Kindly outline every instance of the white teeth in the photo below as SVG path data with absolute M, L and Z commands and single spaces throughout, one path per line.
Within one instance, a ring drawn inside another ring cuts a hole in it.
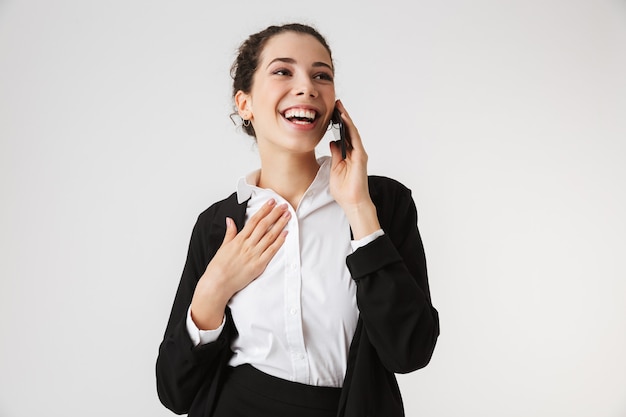
M 305 118 L 310 120 L 314 120 L 316 115 L 316 112 L 311 110 L 301 109 L 290 109 L 285 112 L 284 116 L 289 119 L 292 118 Z

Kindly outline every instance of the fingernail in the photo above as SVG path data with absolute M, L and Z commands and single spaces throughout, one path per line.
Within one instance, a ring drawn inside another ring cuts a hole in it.
M 275 199 L 271 198 L 272 199 L 268 200 L 267 204 L 269 205 L 267 206 L 272 206 L 276 203 Z

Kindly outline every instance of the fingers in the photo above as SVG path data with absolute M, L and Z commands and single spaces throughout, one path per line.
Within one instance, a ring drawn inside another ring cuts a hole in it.
M 276 205 L 276 202 L 272 199 L 261 207 L 261 209 L 251 217 L 244 228 L 245 232 L 242 237 L 245 237 L 248 242 L 255 245 L 263 239 L 267 239 L 271 237 L 276 238 L 288 222 L 290 215 L 287 204 Z
M 238 234 L 236 225 L 233 219 L 229 217 L 226 218 L 226 231 L 221 247 L 237 238 L 239 247 L 246 248 L 251 253 L 260 254 L 278 240 L 281 245 L 280 240 L 284 241 L 286 234 L 283 230 L 286 226 L 291 216 L 287 204 L 276 205 L 275 199 L 270 199 L 250 218 L 242 230 Z
M 276 201 L 273 198 L 269 200 L 252 216 L 250 218 L 240 233 L 243 237 L 248 238 L 253 233 L 257 226 L 266 216 L 272 212 L 276 205 Z
M 283 230 L 287 224 L 291 216 L 290 211 L 285 211 L 281 216 L 276 223 L 274 223 L 262 238 L 258 245 L 262 251 L 260 254 L 260 261 L 266 265 L 275 255 L 286 240 L 287 231 Z
M 233 248 L 235 248 L 234 256 L 241 260 L 252 272 L 251 278 L 256 278 L 274 256 L 285 241 L 287 233 L 284 229 L 287 225 L 291 216 L 287 204 L 283 204 L 277 205 L 275 199 L 270 199 L 247 221 L 244 227 L 232 240 Z M 226 236 L 230 236 L 228 222 Z M 237 229 L 236 228 L 233 221 L 233 229 Z
M 256 240 L 257 244 L 261 246 L 261 248 L 266 248 L 274 243 L 274 241 L 280 237 L 292 214 L 288 211 L 286 203 L 285 205 L 276 207 L 270 214 L 260 221 L 257 227 L 249 239 Z
M 235 224 L 232 218 L 228 217 L 226 219 L 226 232 L 223 241 L 222 245 L 223 244 L 227 243 L 234 239 L 237 233 L 237 229 Z
M 201 279 L 202 284 L 195 288 L 211 288 L 211 294 L 219 293 L 226 302 L 234 294 L 246 286 L 260 275 L 285 241 L 287 234 L 285 230 L 291 216 L 287 204 L 277 205 L 273 199 L 263 205 L 247 222 L 240 232 L 237 232 L 237 226 L 232 218 L 225 218 L 226 230 L 222 244 L 219 249 L 209 263 Z M 215 288 L 221 288 L 217 292 Z
M 261 274 L 267 265 L 278 251 L 286 239 L 287 231 L 284 230 L 288 223 L 291 216 L 287 204 L 277 205 L 274 200 L 270 200 L 259 209 L 246 223 L 242 230 L 238 234 L 235 222 L 230 218 L 226 218 L 226 231 L 222 245 L 209 265 L 207 271 L 211 270 L 215 276 L 225 278 L 231 295 L 240 290 Z

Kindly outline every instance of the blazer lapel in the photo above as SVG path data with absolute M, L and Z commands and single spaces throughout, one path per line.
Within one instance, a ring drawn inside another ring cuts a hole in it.
M 214 215 L 209 239 L 214 244 L 220 245 L 224 238 L 226 229 L 226 218 L 229 217 L 234 220 L 239 232 L 243 227 L 245 222 L 245 217 L 248 200 L 238 204 L 236 193 L 233 193 L 220 204 L 215 216 Z

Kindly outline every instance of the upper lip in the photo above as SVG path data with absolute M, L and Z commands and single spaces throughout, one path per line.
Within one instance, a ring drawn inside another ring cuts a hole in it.
M 307 105 L 293 105 L 281 110 L 280 113 L 284 116 L 290 110 L 300 110 L 311 111 L 315 113 L 315 118 L 317 119 L 321 114 L 320 110 L 317 108 L 313 106 Z

